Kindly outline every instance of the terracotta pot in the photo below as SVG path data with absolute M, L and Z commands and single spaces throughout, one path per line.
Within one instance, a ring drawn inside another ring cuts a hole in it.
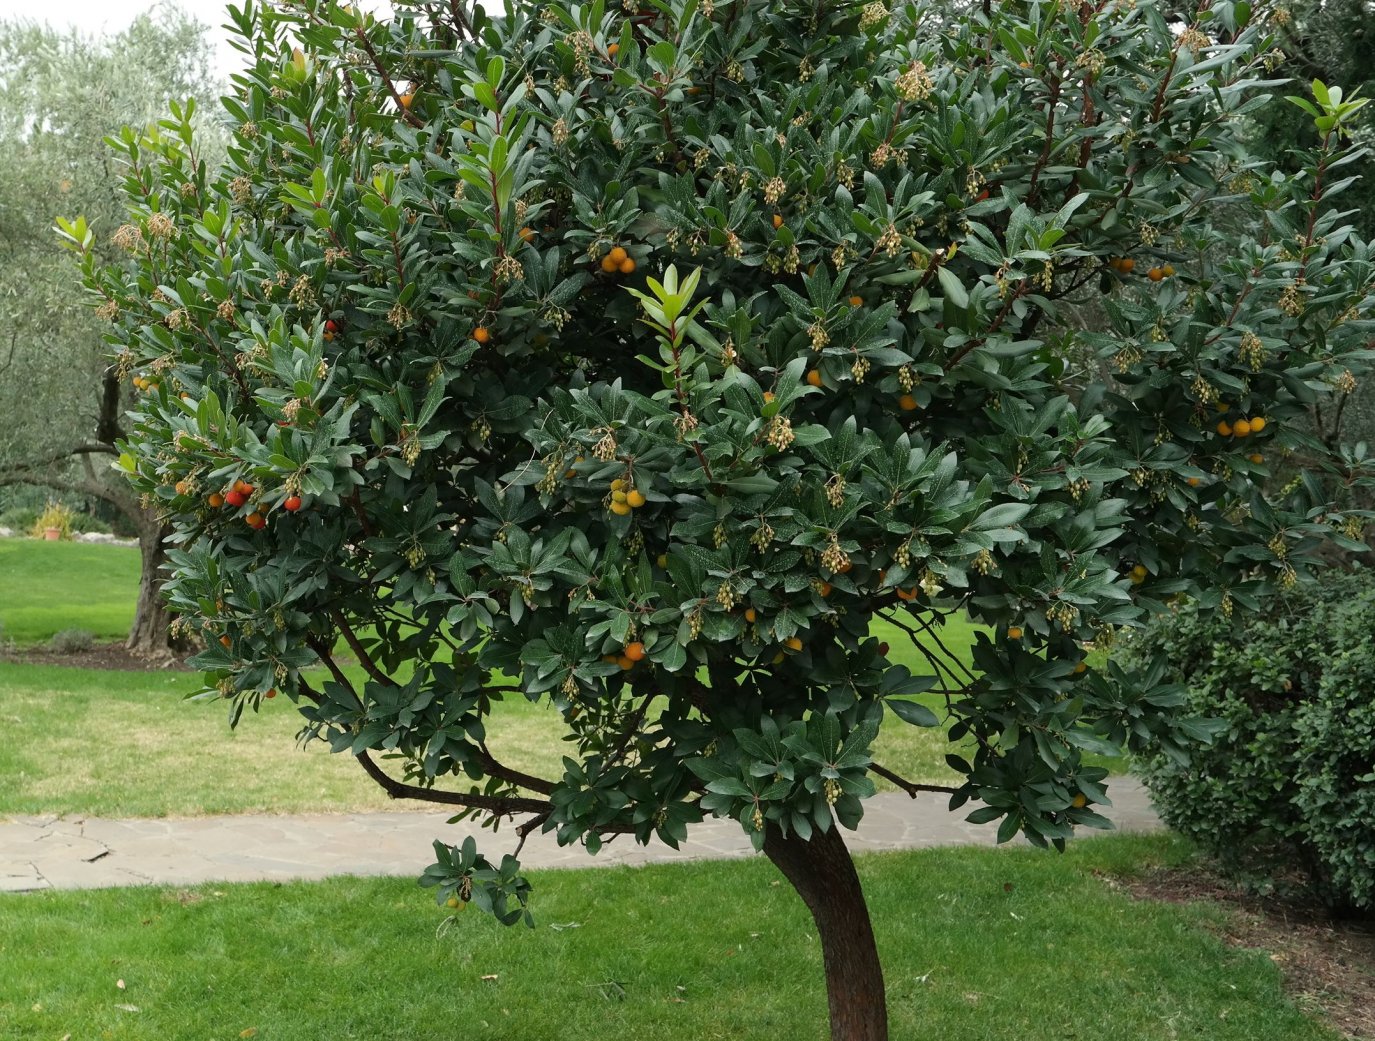
M 44 532 L 44 539 L 50 541 L 58 541 L 61 537 L 61 529 L 56 527 L 47 527 Z

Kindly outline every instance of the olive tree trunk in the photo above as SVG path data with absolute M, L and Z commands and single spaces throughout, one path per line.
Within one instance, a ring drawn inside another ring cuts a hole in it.
M 888 1030 L 885 991 L 881 964 L 863 891 L 850 854 L 840 834 L 839 825 L 833 824 L 825 833 L 815 832 L 806 842 L 795 835 L 785 837 L 772 826 L 765 838 L 764 852 L 797 891 L 813 916 L 822 946 L 832 1041 L 888 1041 Z

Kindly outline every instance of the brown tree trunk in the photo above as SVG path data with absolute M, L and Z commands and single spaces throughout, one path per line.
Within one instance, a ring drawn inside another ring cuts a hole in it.
M 765 837 L 764 852 L 801 896 L 814 918 L 822 947 L 828 999 L 832 1041 L 888 1041 L 886 1002 L 882 969 L 862 888 L 849 852 L 839 832 L 839 825 L 833 823 L 826 833 L 815 832 L 807 842 L 794 835 L 785 837 L 772 826 Z
M 166 558 L 165 539 L 171 528 L 160 522 L 153 510 L 141 510 L 137 518 L 138 535 L 141 566 L 139 589 L 134 621 L 125 645 L 130 652 L 153 660 L 170 660 L 180 647 L 170 634 L 171 617 L 161 594 L 163 577 L 162 568 Z

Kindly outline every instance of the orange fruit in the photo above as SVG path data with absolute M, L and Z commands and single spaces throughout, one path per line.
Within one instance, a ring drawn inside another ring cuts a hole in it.
M 1233 436 L 1240 438 L 1248 436 L 1252 431 L 1251 425 L 1248 420 L 1243 418 L 1236 421 L 1232 428 Z
M 1252 464 L 1259 465 L 1264 462 L 1264 456 L 1260 453 L 1252 453 L 1247 457 Z
M 801 650 L 803 646 L 802 640 L 797 637 L 787 638 L 784 645 L 789 649 L 795 652 Z
M 911 411 L 917 409 L 918 404 L 915 398 L 910 394 L 904 394 L 898 398 L 898 404 L 901 409 L 905 411 Z
M 747 608 L 744 613 L 744 616 L 747 622 L 754 623 L 757 621 L 757 612 L 752 608 Z
M 226 634 L 221 636 L 219 641 L 224 648 L 229 649 L 232 645 L 232 638 Z
M 403 108 L 408 111 L 409 111 L 412 105 L 414 97 L 414 92 L 408 92 L 401 95 L 399 99 Z
M 1023 635 L 1022 627 L 1013 625 L 1009 627 L 1007 631 L 1007 637 L 1012 640 L 1020 640 Z
M 219 493 L 212 493 L 207 499 L 207 504 L 212 508 L 218 509 L 222 507 L 225 501 L 224 496 Z
M 634 665 L 634 660 L 625 655 L 621 655 L 616 660 L 620 668 L 624 671 L 630 670 Z
M 617 246 L 610 250 L 607 256 L 613 264 L 618 266 L 628 258 L 628 253 L 623 247 Z
M 623 516 L 630 514 L 633 509 L 626 503 L 613 501 L 610 506 L 611 511 L 616 515 Z
M 806 375 L 806 381 L 810 386 L 818 388 L 822 387 L 822 378 L 818 370 L 810 370 Z
M 1159 282 L 1164 276 L 1162 269 L 1158 267 L 1153 267 L 1147 271 L 1147 277 L 1153 282 Z
M 641 507 L 645 504 L 646 500 L 645 496 L 637 490 L 632 489 L 630 492 L 626 493 L 626 503 L 633 508 Z
M 618 269 L 621 274 L 627 275 L 633 273 L 636 268 L 636 261 L 632 258 L 628 257 L 621 262 Z
M 1073 673 L 1076 675 L 1080 675 L 1087 671 L 1087 665 L 1083 660 L 1077 662 L 1074 668 Z
M 619 43 L 614 42 L 608 45 L 607 50 L 608 57 L 614 58 L 619 53 Z
M 1134 259 L 1130 258 L 1122 258 L 1120 264 L 1120 270 L 1124 273 L 1129 274 L 1134 271 L 1135 263 Z
M 615 273 L 619 270 L 619 266 L 617 262 L 611 259 L 609 254 L 601 259 L 600 266 L 602 271 L 609 274 Z
M 1252 433 L 1259 433 L 1264 430 L 1268 422 L 1264 417 L 1255 417 L 1249 420 L 1250 429 Z
M 771 219 L 774 229 L 780 229 L 784 223 L 783 218 L 780 214 L 773 214 Z
M 265 527 L 267 522 L 263 516 L 255 511 L 245 517 L 245 523 L 251 528 L 255 530 L 260 530 Z
M 485 344 L 489 342 L 491 338 L 491 333 L 489 329 L 483 326 L 477 326 L 473 332 L 473 339 L 480 344 Z
M 829 582 L 821 581 L 816 586 L 817 592 L 824 598 L 829 596 L 833 588 Z
M 522 239 L 527 243 L 532 243 L 536 236 L 534 230 L 528 226 L 520 229 L 519 234 Z
M 633 662 L 637 662 L 644 659 L 646 655 L 646 650 L 642 642 L 637 641 L 627 645 L 624 651 L 624 656 Z
M 264 697 L 267 699 L 272 699 L 277 696 L 277 692 L 276 688 L 271 688 L 265 693 Z
M 849 296 L 848 303 L 853 307 L 860 307 L 864 302 L 862 296 L 856 295 Z
M 919 589 L 915 588 L 907 589 L 898 588 L 896 591 L 898 598 L 906 602 L 910 602 L 916 599 L 919 594 Z
M 1231 436 L 1233 431 L 1231 426 L 1224 420 L 1218 423 L 1216 427 L 1217 433 L 1223 437 L 1227 437 Z
M 774 395 L 772 391 L 763 391 L 763 398 L 766 403 L 772 402 L 774 399 Z
M 1201 483 L 1201 478 L 1190 476 L 1192 477 L 1187 478 L 1187 483 L 1192 487 L 1199 487 Z

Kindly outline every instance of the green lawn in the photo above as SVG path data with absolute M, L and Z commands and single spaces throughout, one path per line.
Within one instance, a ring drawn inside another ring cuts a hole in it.
M 101 1038 L 116 1041 L 199 1041 L 255 1036 L 262 1041 L 426 1041 L 459 1037 L 472 1041 L 686 1041 L 823 1038 L 826 1017 L 816 936 L 801 903 L 766 860 L 537 873 L 537 929 L 503 929 L 475 910 L 448 917 L 412 880 L 337 879 L 319 883 L 233 885 L 0 895 L 0 1035 L 11 1041 Z M 1335 1034 L 1303 1016 L 1284 998 L 1278 968 L 1263 953 L 1231 950 L 1201 926 L 1220 914 L 1212 909 L 1139 903 L 1095 877 L 1188 857 L 1177 839 L 1114 837 L 1077 842 L 1065 857 L 1024 848 L 939 850 L 860 857 L 886 971 L 894 1040 L 1135 1041 L 1336 1041 Z
M 87 629 L 101 639 L 124 639 L 132 623 L 140 569 L 140 556 L 136 548 L 15 538 L 0 539 L 0 638 L 26 644 L 44 641 L 61 629 Z

